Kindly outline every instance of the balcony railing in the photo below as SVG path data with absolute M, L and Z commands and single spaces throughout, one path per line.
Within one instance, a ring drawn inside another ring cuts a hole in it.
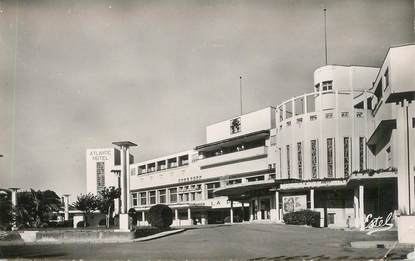
M 207 158 L 199 160 L 199 163 L 201 167 L 205 167 L 217 165 L 230 164 L 232 163 L 250 159 L 251 158 L 263 157 L 267 155 L 267 148 L 266 146 L 262 146 L 260 147 L 254 148 L 221 155 Z

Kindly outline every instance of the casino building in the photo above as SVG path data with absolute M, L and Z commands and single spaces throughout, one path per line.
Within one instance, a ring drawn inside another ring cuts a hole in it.
M 146 213 L 153 204 L 167 204 L 174 210 L 174 226 L 231 222 L 283 222 L 283 213 L 309 208 L 320 212 L 320 226 L 364 228 L 367 215 L 386 217 L 390 213 L 415 213 L 415 148 L 415 107 L 412 102 L 415 98 L 415 45 L 390 47 L 380 68 L 359 66 L 328 65 L 318 68 L 314 73 L 314 82 L 309 93 L 291 98 L 276 106 L 237 116 L 206 127 L 206 143 L 198 145 L 187 151 L 133 164 L 133 157 L 129 156 L 128 171 L 128 208 L 133 207 L 139 214 L 138 225 L 146 225 Z M 119 167 L 119 150 L 109 149 L 114 157 L 106 163 L 94 155 L 103 150 L 87 150 L 87 192 L 97 193 L 101 186 L 119 186 L 115 173 Z

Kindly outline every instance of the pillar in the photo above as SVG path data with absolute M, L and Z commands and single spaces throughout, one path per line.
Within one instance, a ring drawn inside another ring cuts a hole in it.
M 126 156 L 127 158 L 126 151 L 126 147 L 122 146 L 121 149 L 121 200 L 121 209 L 120 213 L 122 214 L 126 214 L 128 210 L 127 207 L 127 193 L 128 195 L 127 186 L 127 163 Z
M 234 223 L 233 210 L 233 202 L 231 199 L 230 212 L 230 223 L 233 224 Z
M 64 219 L 65 221 L 69 220 L 69 196 L 71 195 L 67 194 L 62 195 L 64 196 Z
M 359 191 L 358 187 L 355 187 L 354 190 L 353 204 L 354 208 L 354 214 L 355 228 L 359 228 L 360 226 L 359 209 Z
M 178 220 L 179 219 L 178 210 L 179 209 L 176 209 L 174 210 L 175 214 L 175 220 Z
M 364 230 L 365 226 L 365 222 L 364 205 L 364 187 L 363 185 L 359 185 L 359 208 L 360 226 L 360 230 Z
M 279 191 L 276 191 L 275 193 L 275 197 L 276 213 L 276 221 L 278 222 L 282 221 L 280 219 L 280 215 L 279 200 Z
M 310 189 L 310 209 L 313 210 L 314 210 L 315 207 L 314 202 L 314 189 Z
M 257 220 L 262 220 L 261 209 L 260 202 L 259 198 L 256 199 L 257 213 Z
M 252 223 L 254 216 L 253 211 L 253 207 L 252 200 L 250 200 L 249 209 L 249 221 L 251 221 Z
M 191 223 L 188 225 L 192 225 L 191 213 L 191 209 L 189 207 L 188 209 L 188 221 Z
M 245 220 L 245 215 L 244 202 L 241 202 L 242 207 L 241 211 L 242 209 L 242 220 L 240 221 L 244 222 Z
M 141 212 L 142 216 L 142 220 L 144 223 L 145 219 L 145 212 L 143 211 Z
M 13 216 L 16 217 L 17 198 L 17 191 L 20 189 L 18 188 L 9 188 L 9 189 L 12 193 L 11 197 L 12 202 Z M 17 225 L 15 219 L 12 224 L 12 230 L 17 230 Z

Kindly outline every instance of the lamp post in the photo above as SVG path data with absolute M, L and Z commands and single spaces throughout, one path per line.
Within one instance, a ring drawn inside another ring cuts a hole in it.
M 119 217 L 119 229 L 122 231 L 129 231 L 130 228 L 128 212 L 129 200 L 129 171 L 129 148 L 138 145 L 129 141 L 112 142 L 112 144 L 120 147 L 121 153 L 121 170 L 120 174 L 121 184 L 121 207 Z

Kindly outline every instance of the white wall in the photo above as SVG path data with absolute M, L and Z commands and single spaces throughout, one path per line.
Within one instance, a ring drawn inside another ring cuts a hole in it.
M 226 139 L 233 137 L 241 136 L 250 133 L 263 130 L 267 130 L 271 129 L 275 127 L 275 122 L 272 118 L 274 117 L 274 108 L 268 106 L 267 108 L 239 116 L 214 124 L 210 125 L 206 127 L 206 142 L 209 143 Z M 231 134 L 230 127 L 230 120 L 240 117 L 241 121 L 241 132 L 233 134 Z

